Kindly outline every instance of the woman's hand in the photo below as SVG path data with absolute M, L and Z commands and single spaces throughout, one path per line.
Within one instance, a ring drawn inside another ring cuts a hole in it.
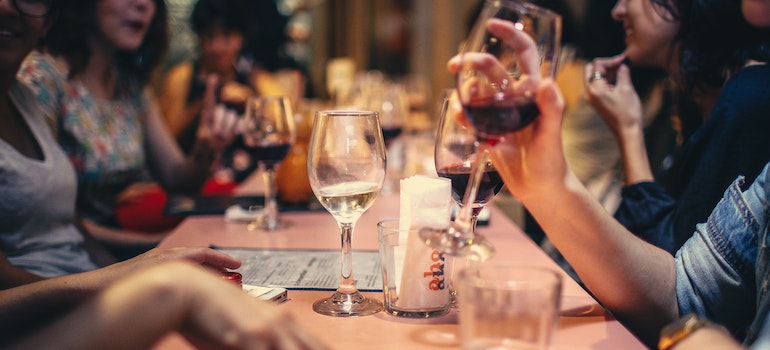
M 629 67 L 623 63 L 624 54 L 609 58 L 598 58 L 585 65 L 584 78 L 587 101 L 603 118 L 618 139 L 622 142 L 628 134 L 637 132 L 643 128 L 643 118 L 641 101 L 632 84 Z
M 596 59 L 586 65 L 584 73 L 584 81 L 586 85 L 586 100 L 601 116 L 617 138 L 622 155 L 625 184 L 629 185 L 654 180 L 650 166 L 644 139 L 644 119 L 641 101 L 632 84 L 629 67 L 623 63 L 625 55 L 620 55 L 610 58 Z
M 166 262 L 171 261 L 182 260 L 194 263 L 214 271 L 222 272 L 228 269 L 235 269 L 241 266 L 240 261 L 227 254 L 210 248 L 202 247 L 179 247 L 175 248 L 155 248 L 148 251 L 133 258 L 107 266 L 107 267 L 89 272 L 99 276 L 105 286 L 124 275 Z
M 538 79 L 529 79 L 536 87 L 536 101 L 541 114 L 531 125 L 517 132 L 507 134 L 491 151 L 491 158 L 496 168 L 504 178 L 507 188 L 520 200 L 549 191 L 551 186 L 557 184 L 561 185 L 569 171 L 563 152 L 561 138 L 561 120 L 564 108 L 563 98 L 552 80 L 548 79 L 544 80 L 540 79 L 540 68 L 537 48 L 533 40 L 526 33 L 516 29 L 512 22 L 501 20 L 490 20 L 487 24 L 488 31 L 514 48 L 522 74 L 531 76 Z M 456 73 L 462 64 L 471 64 L 474 70 L 481 71 L 490 79 L 502 81 L 510 78 L 501 63 L 489 55 L 480 54 L 472 56 L 455 56 L 448 62 L 447 67 L 450 72 Z M 461 112 L 457 102 L 450 101 L 449 112 L 455 114 L 462 124 L 468 125 L 467 117 Z
M 218 154 L 233 141 L 236 135 L 240 133 L 239 117 L 236 112 L 227 108 L 223 105 L 217 103 L 216 93 L 219 79 L 216 75 L 210 75 L 206 81 L 206 88 L 202 103 L 201 117 L 197 132 L 197 142 L 199 147 L 205 148 Z
M 556 189 L 563 187 L 570 171 L 567 164 L 562 147 L 561 126 L 564 104 L 561 94 L 553 81 L 548 79 L 541 82 L 537 91 L 536 102 L 540 111 L 539 115 L 532 124 L 521 130 L 507 135 L 495 146 L 491 150 L 490 156 L 495 167 L 502 176 L 509 191 L 526 205 L 528 199 L 532 198 L 536 199 L 543 194 L 552 192 Z

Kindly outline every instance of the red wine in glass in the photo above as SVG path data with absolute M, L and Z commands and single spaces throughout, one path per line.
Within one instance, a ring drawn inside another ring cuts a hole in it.
M 275 144 L 251 146 L 247 148 L 252 158 L 265 167 L 265 169 L 275 170 L 280 162 L 286 157 L 291 146 L 291 143 L 283 143 L 279 144 Z
M 485 105 L 475 105 L 473 104 L 463 105 L 463 108 L 476 133 L 479 140 L 493 145 L 502 135 L 519 130 L 530 124 L 539 114 L 539 110 L 533 99 L 513 101 L 515 103 L 509 106 Z
M 494 168 L 491 163 L 487 163 L 483 174 L 479 184 L 479 188 L 474 203 L 474 215 L 478 214 L 486 203 L 488 203 L 502 188 L 504 184 L 501 176 Z M 437 173 L 441 177 L 447 178 L 451 180 L 452 194 L 453 198 L 456 202 L 461 203 L 470 179 L 472 169 L 470 164 L 458 164 L 438 169 Z
M 396 138 L 402 133 L 403 129 L 401 126 L 387 126 L 383 125 L 382 128 L 383 139 L 387 147 L 387 145 L 388 145 Z

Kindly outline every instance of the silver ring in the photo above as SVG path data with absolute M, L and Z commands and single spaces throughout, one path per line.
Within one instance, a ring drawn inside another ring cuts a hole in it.
M 604 79 L 605 77 L 605 75 L 600 72 L 601 71 L 595 70 L 591 75 L 588 80 L 589 83 L 595 80 Z

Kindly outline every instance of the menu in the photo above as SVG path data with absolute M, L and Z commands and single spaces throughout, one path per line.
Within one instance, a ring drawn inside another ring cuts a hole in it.
M 272 287 L 280 287 L 296 290 L 336 290 L 340 281 L 341 254 L 339 250 L 283 250 L 244 248 L 228 248 L 212 246 L 212 248 L 222 251 L 240 260 L 243 264 L 237 271 L 243 275 L 243 284 Z M 357 288 L 361 291 L 369 291 L 373 292 L 382 291 L 382 274 L 380 257 L 378 251 L 353 251 L 352 255 L 353 263 L 353 275 Z

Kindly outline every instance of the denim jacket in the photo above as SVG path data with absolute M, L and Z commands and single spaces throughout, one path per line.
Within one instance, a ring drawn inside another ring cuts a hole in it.
M 695 234 L 676 252 L 676 290 L 680 314 L 695 312 L 725 326 L 737 337 L 745 337 L 745 343 L 750 344 L 760 337 L 755 346 L 770 346 L 770 334 L 765 335 L 760 333 L 770 310 L 770 300 L 767 296 L 770 289 L 770 254 L 767 250 L 768 243 L 768 199 L 770 195 L 770 180 L 769 163 L 763 170 L 754 183 L 749 186 L 743 177 L 739 177 L 730 185 L 706 222 L 698 225 Z

